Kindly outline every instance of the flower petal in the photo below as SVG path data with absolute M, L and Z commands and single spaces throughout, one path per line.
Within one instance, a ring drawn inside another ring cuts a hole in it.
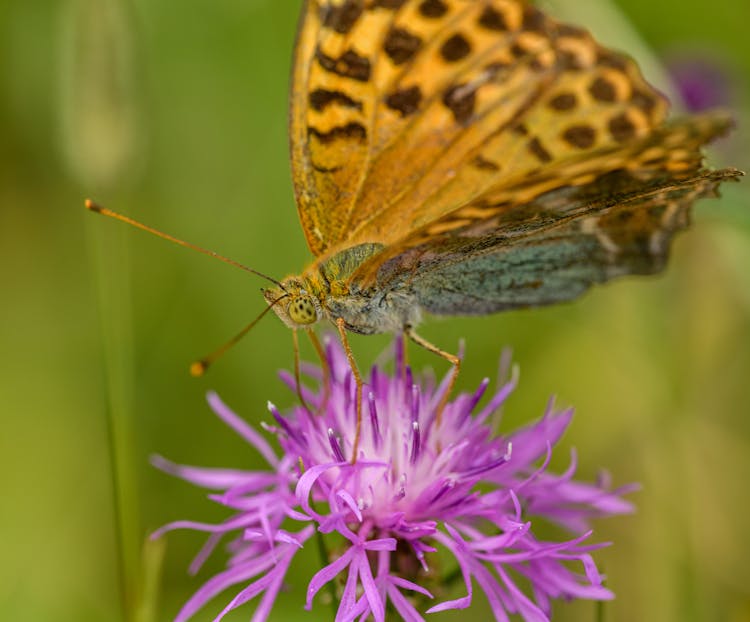
M 359 573 L 359 561 L 358 557 L 362 552 L 360 548 L 355 546 L 350 549 L 352 552 L 352 557 L 346 581 L 337 612 L 335 622 L 349 622 L 365 611 L 366 607 L 364 602 L 357 606 L 357 592 Z
M 310 610 L 312 605 L 312 601 L 317 593 L 323 586 L 334 578 L 345 568 L 351 563 L 354 552 L 354 547 L 350 547 L 338 558 L 320 570 L 313 576 L 308 585 L 305 609 Z
M 425 622 L 424 618 L 420 615 L 416 609 L 394 585 L 389 585 L 387 589 L 387 594 L 390 601 L 401 617 L 404 622 Z
M 247 580 L 272 567 L 274 563 L 274 557 L 269 553 L 248 563 L 230 568 L 216 575 L 204 583 L 202 587 L 187 601 L 175 618 L 174 622 L 183 622 L 191 617 L 210 600 L 228 587 Z
M 569 409 L 556 413 L 552 413 L 550 408 L 543 418 L 511 434 L 507 440 L 513 444 L 513 454 L 511 460 L 514 469 L 521 472 L 547 452 L 548 444 L 553 445 L 559 440 L 572 419 L 574 409 Z
M 428 609 L 426 613 L 433 613 L 443 611 L 450 609 L 464 609 L 470 606 L 473 594 L 473 590 L 469 565 L 459 546 L 457 541 L 451 539 L 441 532 L 434 533 L 434 538 L 441 542 L 454 556 L 461 570 L 467 591 L 467 596 L 461 598 L 443 602 Z M 450 527 L 446 525 L 447 530 L 452 531 Z
M 251 482 L 260 474 L 253 472 L 230 469 L 195 467 L 176 464 L 157 454 L 151 457 L 151 464 L 164 472 L 204 488 L 215 490 L 223 490 L 236 486 L 245 485 Z
M 214 412 L 262 455 L 270 465 L 274 467 L 278 465 L 278 459 L 266 440 L 259 434 L 244 420 L 237 415 L 227 406 L 224 403 L 216 393 L 211 391 L 207 395 L 207 401 Z
M 327 462 L 329 463 L 319 464 L 309 468 L 303 473 L 298 482 L 296 487 L 295 494 L 299 503 L 308 515 L 320 519 L 321 515 L 314 511 L 311 505 L 310 495 L 312 488 L 320 477 L 325 473 L 335 468 L 343 467 L 348 463 L 342 462 Z
M 385 618 L 385 608 L 382 596 L 379 592 L 373 577 L 369 561 L 367 555 L 363 552 L 358 556 L 360 582 L 364 591 L 366 597 L 372 614 L 376 622 L 384 622 Z

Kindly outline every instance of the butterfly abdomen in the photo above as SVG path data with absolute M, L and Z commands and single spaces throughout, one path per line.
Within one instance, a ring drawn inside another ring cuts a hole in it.
M 323 303 L 323 307 L 330 320 L 335 323 L 340 317 L 344 320 L 347 330 L 360 334 L 399 333 L 407 326 L 417 326 L 421 320 L 421 307 L 414 293 L 405 287 L 395 291 L 375 291 L 365 292 L 353 291 L 341 296 L 332 295 Z

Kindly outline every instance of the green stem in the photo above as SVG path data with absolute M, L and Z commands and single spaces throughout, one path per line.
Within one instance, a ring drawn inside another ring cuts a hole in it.
M 113 515 L 122 619 L 131 622 L 136 621 L 137 595 L 137 578 L 141 572 L 140 557 L 141 540 L 137 483 L 132 398 L 132 344 L 129 312 L 130 304 L 127 286 L 128 280 L 127 259 L 122 230 L 105 231 L 98 227 L 96 234 L 91 236 L 94 240 L 94 262 L 100 309 L 106 395 L 106 410 L 105 417 L 112 495 Z
M 596 622 L 605 622 L 605 601 L 596 601 Z
M 141 580 L 138 586 L 138 599 L 134 615 L 134 622 L 156 622 L 160 592 L 163 564 L 166 548 L 166 540 L 162 538 L 155 540 L 147 538 L 143 545 L 142 554 Z
M 455 583 L 458 579 L 462 578 L 463 575 L 460 568 L 456 568 L 446 575 L 443 579 L 442 583 L 446 586 L 450 586 Z
M 324 538 L 322 533 L 316 529 L 316 541 L 318 546 L 318 550 L 322 563 L 322 567 L 329 564 L 329 555 Z M 327 585 L 327 587 L 331 601 L 331 606 L 333 615 L 335 619 L 338 610 L 337 603 L 337 596 L 334 581 L 332 580 Z

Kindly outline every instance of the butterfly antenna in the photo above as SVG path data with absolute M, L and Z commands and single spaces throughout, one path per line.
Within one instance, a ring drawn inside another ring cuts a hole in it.
M 153 228 L 124 215 L 105 208 L 95 203 L 89 199 L 86 199 L 85 205 L 88 210 L 123 222 L 184 247 L 186 247 L 219 260 L 265 279 L 280 287 L 284 292 L 285 290 L 281 282 L 260 272 L 210 250 L 205 249 L 196 245 L 182 240 Z
M 289 295 L 284 295 L 274 301 L 236 335 L 209 355 L 199 360 L 192 363 L 190 367 L 190 372 L 192 376 L 199 377 L 203 375 L 210 366 L 228 350 L 241 340 L 275 305 Z

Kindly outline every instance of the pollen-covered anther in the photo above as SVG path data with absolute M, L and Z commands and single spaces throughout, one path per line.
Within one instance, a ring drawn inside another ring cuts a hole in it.
M 380 430 L 377 407 L 373 393 L 369 392 L 367 397 L 368 401 L 372 433 L 372 439 L 374 447 L 378 449 L 382 440 Z
M 345 458 L 338 438 L 332 428 L 328 428 L 327 433 L 330 445 L 333 452 L 334 458 L 339 462 L 344 462 Z
M 410 461 L 412 465 L 416 463 L 420 455 L 421 444 L 421 440 L 420 427 L 418 421 L 412 421 L 412 445 L 410 455 Z
M 406 489 L 407 477 L 405 473 L 402 473 L 399 478 L 398 483 L 398 487 L 395 495 L 394 496 L 394 501 L 398 501 L 406 496 Z

